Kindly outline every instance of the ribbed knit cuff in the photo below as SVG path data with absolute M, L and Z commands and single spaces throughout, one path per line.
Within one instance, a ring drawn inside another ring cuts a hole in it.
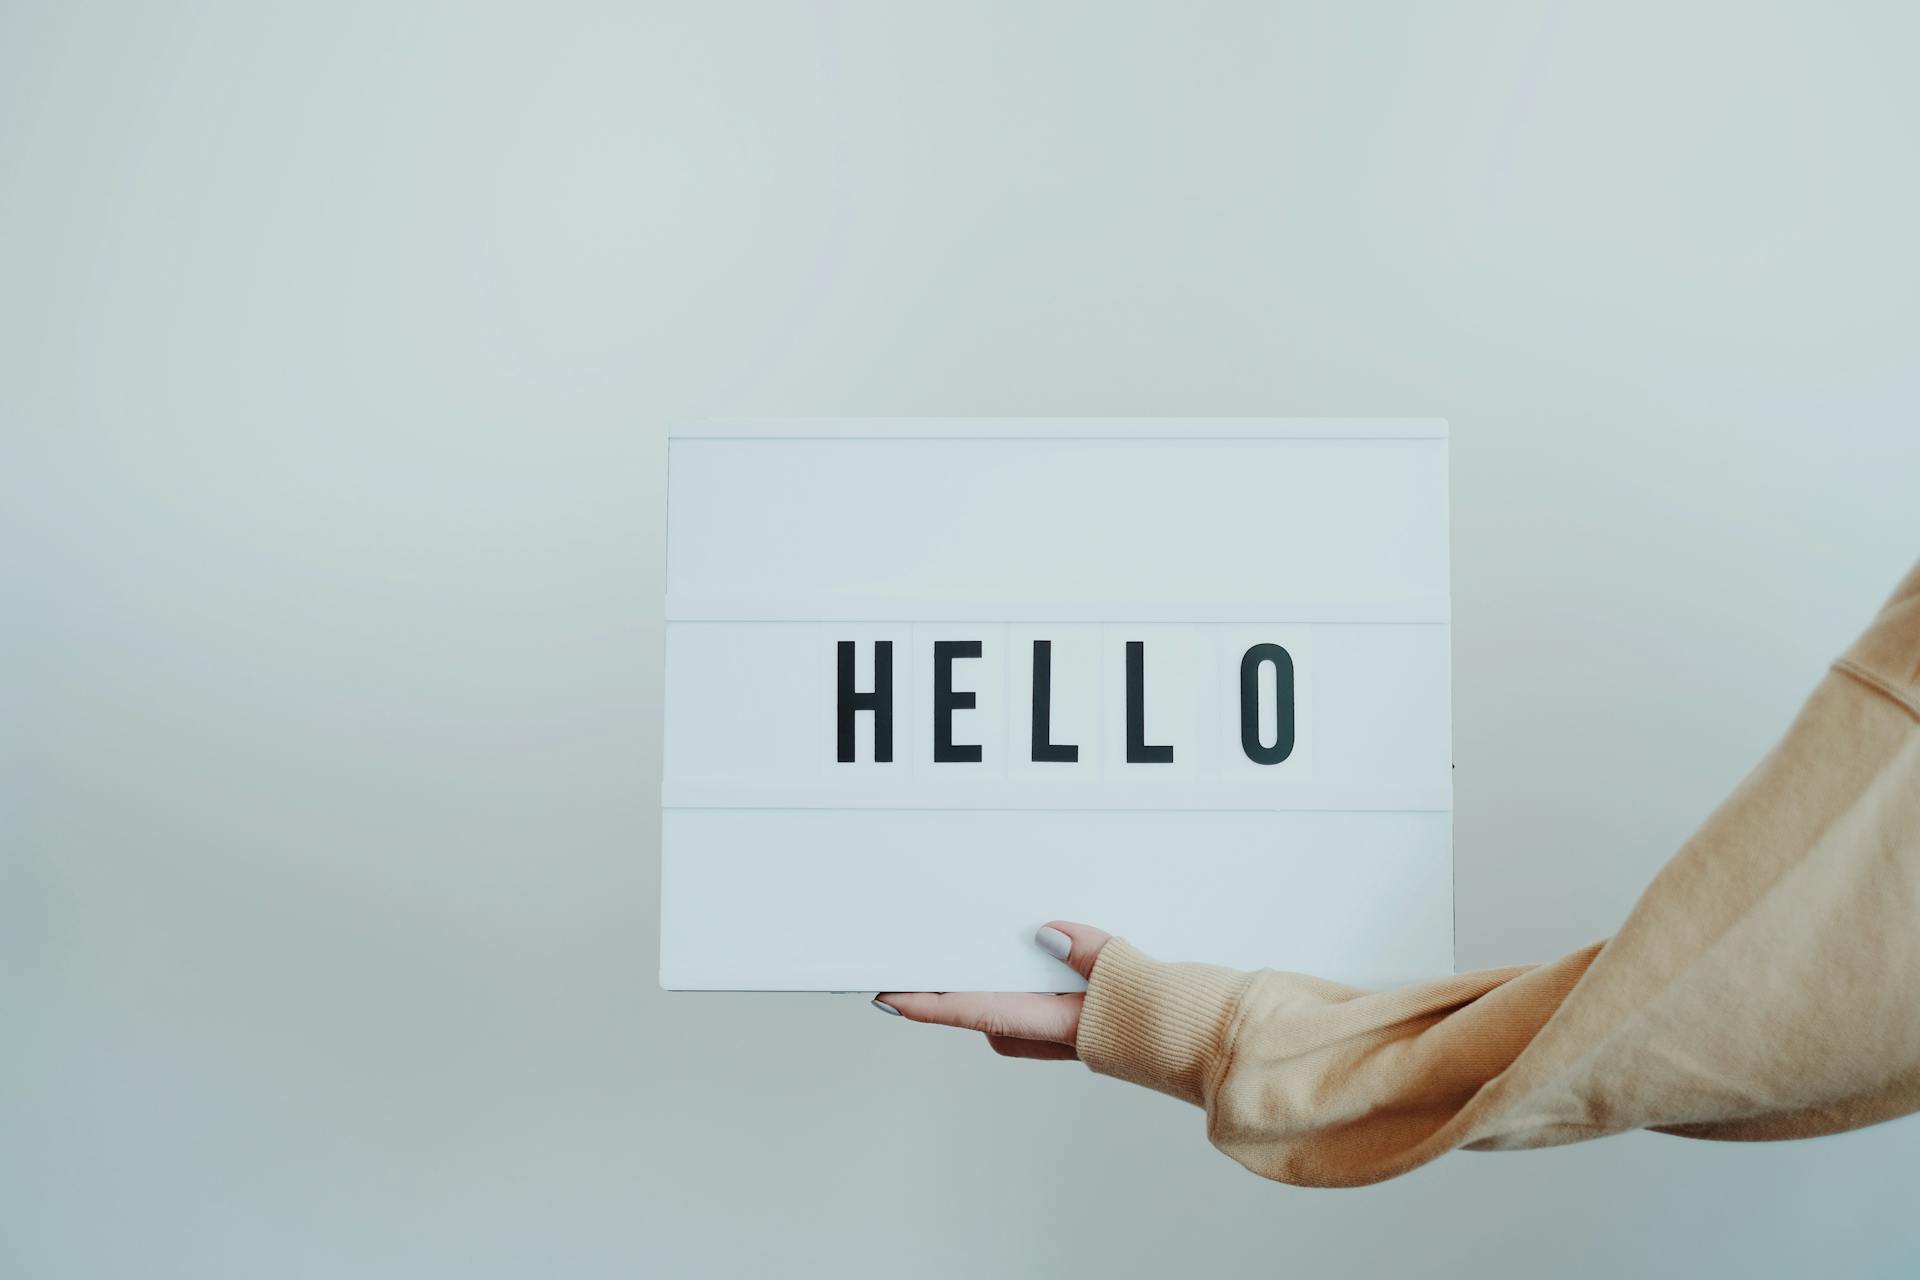
M 1090 979 L 1077 1037 L 1077 1054 L 1094 1071 L 1149 1087 L 1201 1106 L 1204 1081 L 1225 1050 L 1230 1021 L 1252 974 L 1211 965 L 1157 962 L 1117 937 L 1103 946 Z

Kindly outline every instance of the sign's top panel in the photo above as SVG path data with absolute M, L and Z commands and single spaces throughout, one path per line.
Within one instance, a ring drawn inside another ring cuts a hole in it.
M 1448 424 L 1439 419 L 1265 418 L 910 418 L 854 417 L 850 418 L 720 418 L 678 423 L 669 431 L 673 439 L 758 438 L 852 438 L 1133 439 L 1446 439 Z
M 678 621 L 917 620 L 1444 622 L 1449 618 L 1446 425 L 1432 420 L 1032 420 L 848 419 L 720 421 L 689 428 L 671 441 L 666 617 Z

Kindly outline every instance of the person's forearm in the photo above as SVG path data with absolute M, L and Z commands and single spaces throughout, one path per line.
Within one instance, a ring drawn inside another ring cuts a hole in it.
M 1271 971 L 1238 975 L 1230 994 L 1222 982 L 1201 997 L 1190 974 L 1211 967 L 1160 963 L 1117 939 L 1103 951 L 1090 987 L 1078 1039 L 1079 1056 L 1094 1070 L 1165 1091 L 1209 1110 L 1209 1134 L 1217 1145 L 1262 1175 L 1301 1185 L 1350 1185 L 1388 1178 L 1462 1144 L 1453 1128 L 1486 1083 L 1508 1068 L 1547 1022 L 1599 949 L 1590 948 L 1553 965 L 1471 973 L 1387 991 L 1368 992 L 1304 975 Z
M 1147 1084 L 1206 1107 L 1212 1140 L 1258 1174 L 1307 1185 L 1352 1185 L 1394 1176 L 1460 1145 L 1485 1149 L 1551 1145 L 1645 1126 L 1713 1139 L 1781 1138 L 1835 1132 L 1920 1109 L 1920 570 L 1915 570 L 1866 634 L 1820 684 L 1783 740 L 1662 871 L 1614 938 L 1547 965 L 1463 975 L 1387 992 L 1365 992 L 1301 975 L 1160 964 L 1116 939 L 1098 957 L 1077 1036 L 1078 1053 L 1094 1070 Z

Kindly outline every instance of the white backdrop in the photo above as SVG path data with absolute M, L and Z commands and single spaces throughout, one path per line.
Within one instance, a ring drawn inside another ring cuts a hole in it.
M 664 422 L 703 414 L 1437 415 L 1453 424 L 1458 957 L 1468 967 L 1551 957 L 1609 932 L 1653 870 L 1775 737 L 1806 690 L 1920 550 L 1920 273 L 1914 10 L 1897 5 L 1226 4 L 114 4 L 53 0 L 0 10 L 0 993 L 0 1273 L 30 1277 L 1156 1274 L 1905 1274 L 1920 1266 L 1912 1177 L 1920 1120 L 1797 1146 L 1719 1146 L 1641 1135 L 1540 1154 L 1461 1155 L 1375 1190 L 1306 1193 L 1257 1181 L 1206 1146 L 1198 1112 L 1064 1065 L 1022 1064 L 835 997 L 663 995 L 655 985 Z

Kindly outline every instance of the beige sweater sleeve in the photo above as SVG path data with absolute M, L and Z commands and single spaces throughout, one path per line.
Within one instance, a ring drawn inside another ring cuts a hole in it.
M 1077 1049 L 1092 1070 L 1137 1082 L 1205 1107 L 1212 1141 L 1257 1174 L 1305 1186 L 1361 1185 L 1398 1175 L 1455 1148 L 1512 1149 L 1565 1143 L 1638 1128 L 1737 1141 L 1834 1133 L 1920 1110 L 1920 567 L 1916 566 L 1872 625 L 1818 685 L 1784 738 L 1655 878 L 1615 937 L 1546 965 L 1477 972 L 1378 993 L 1295 974 L 1156 962 L 1118 938 L 1103 949 L 1089 984 Z

